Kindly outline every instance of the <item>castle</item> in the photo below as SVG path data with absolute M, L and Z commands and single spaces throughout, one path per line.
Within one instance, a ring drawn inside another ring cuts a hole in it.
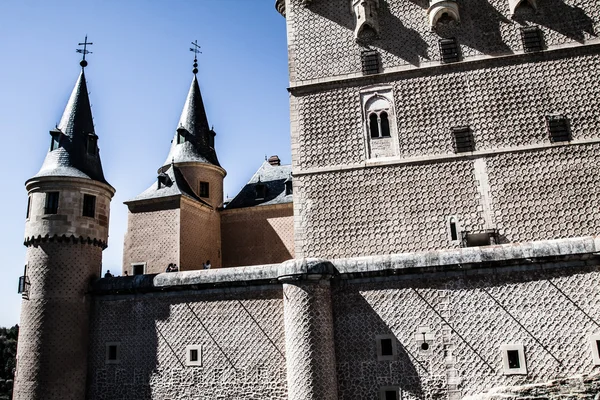
M 23 299 L 14 399 L 164 399 L 364 399 L 397 400 L 402 399 L 597 398 L 600 391 L 600 238 L 599 199 L 600 99 L 599 60 L 600 2 L 578 0 L 276 0 L 276 9 L 286 18 L 289 57 L 292 166 L 281 166 L 275 157 L 266 161 L 236 198 L 224 203 L 221 183 L 226 171 L 220 166 L 195 75 L 167 157 L 150 188 L 126 203 L 130 211 L 122 269 L 133 276 L 100 279 L 101 255 L 107 244 L 110 202 L 115 190 L 103 176 L 83 68 L 59 125 L 51 131 L 51 146 L 40 172 L 26 182 L 29 198 L 26 227 L 27 269 L 20 282 Z M 178 263 L 180 272 L 163 273 L 167 263 Z M 217 268 L 202 270 L 206 258 Z

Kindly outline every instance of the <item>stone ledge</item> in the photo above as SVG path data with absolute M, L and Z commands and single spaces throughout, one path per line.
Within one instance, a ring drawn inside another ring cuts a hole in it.
M 426 273 L 463 273 L 470 270 L 488 270 L 497 272 L 498 267 L 520 266 L 526 270 L 530 265 L 550 262 L 562 265 L 560 261 L 578 261 L 590 259 L 600 252 L 600 236 L 585 237 L 445 250 L 328 260 L 318 259 L 296 259 L 276 264 L 178 272 L 99 279 L 92 286 L 92 292 L 96 294 L 125 294 L 142 292 L 200 289 L 220 287 L 250 286 L 281 283 L 305 280 L 311 281 L 325 279 L 353 279 L 394 275 L 410 275 Z

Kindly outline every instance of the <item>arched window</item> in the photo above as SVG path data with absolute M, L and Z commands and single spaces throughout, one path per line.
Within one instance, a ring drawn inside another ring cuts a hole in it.
M 370 133 L 371 137 L 375 138 L 379 136 L 378 117 L 376 113 L 372 113 L 369 117 L 369 121 Z
M 388 114 L 384 111 L 385 112 L 381 112 L 380 116 L 381 134 L 382 137 L 390 137 L 390 127 L 388 118 Z

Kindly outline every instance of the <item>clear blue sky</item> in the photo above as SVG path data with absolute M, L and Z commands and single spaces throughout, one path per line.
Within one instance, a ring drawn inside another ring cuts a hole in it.
M 27 200 L 24 182 L 39 170 L 50 143 L 49 131 L 59 120 L 79 72 L 79 56 L 75 50 L 86 34 L 93 44 L 86 73 L 105 176 L 117 191 L 112 201 L 109 246 L 104 252 L 104 269 L 121 271 L 123 238 L 127 221 L 127 208 L 121 203 L 141 192 L 155 181 L 156 171 L 166 157 L 192 77 L 193 53 L 189 52 L 190 42 L 197 39 L 202 48 L 198 75 L 209 121 L 217 133 L 216 148 L 221 164 L 228 172 L 225 182 L 225 193 L 234 196 L 267 156 L 278 154 L 284 164 L 290 163 L 288 81 L 285 19 L 275 11 L 273 0 L 1 0 L 0 5 L 0 130 L 2 137 L 0 164 L 3 172 L 0 243 L 3 261 L 0 265 L 0 326 L 11 326 L 18 322 L 21 298 L 16 292 L 18 276 L 22 274 L 26 249 L 22 244 Z

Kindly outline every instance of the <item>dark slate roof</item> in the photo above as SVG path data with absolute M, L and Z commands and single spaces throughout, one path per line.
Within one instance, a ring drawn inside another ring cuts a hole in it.
M 166 171 L 159 174 L 155 183 L 139 195 L 125 202 L 125 204 L 146 200 L 156 199 L 177 196 L 182 196 L 190 198 L 210 207 L 211 206 L 195 194 L 181 172 L 180 169 L 172 165 L 166 167 Z
M 291 175 L 292 169 L 291 165 L 272 165 L 265 161 L 250 180 L 226 207 L 228 209 L 288 203 L 292 203 L 292 194 L 288 195 L 285 194 L 285 182 L 291 179 Z M 260 184 L 264 185 L 266 188 L 265 198 L 261 200 L 257 200 L 256 186 Z
M 215 150 L 211 145 L 211 136 L 214 136 L 214 132 L 210 129 L 207 118 L 199 86 L 199 85 L 195 74 L 190 88 L 170 150 L 164 165 L 165 167 L 173 162 L 177 163 L 186 162 L 202 162 L 220 166 Z M 181 144 L 177 143 L 178 130 L 184 129 L 183 133 L 186 137 L 187 141 Z
M 48 152 L 40 171 L 33 178 L 47 176 L 61 176 L 85 178 L 107 183 L 104 177 L 99 152 L 91 155 L 87 153 L 88 137 L 96 138 L 85 75 L 82 69 L 68 102 L 58 126 L 49 133 L 54 136 L 60 136 L 60 147 Z M 47 142 L 50 143 L 50 137 Z

